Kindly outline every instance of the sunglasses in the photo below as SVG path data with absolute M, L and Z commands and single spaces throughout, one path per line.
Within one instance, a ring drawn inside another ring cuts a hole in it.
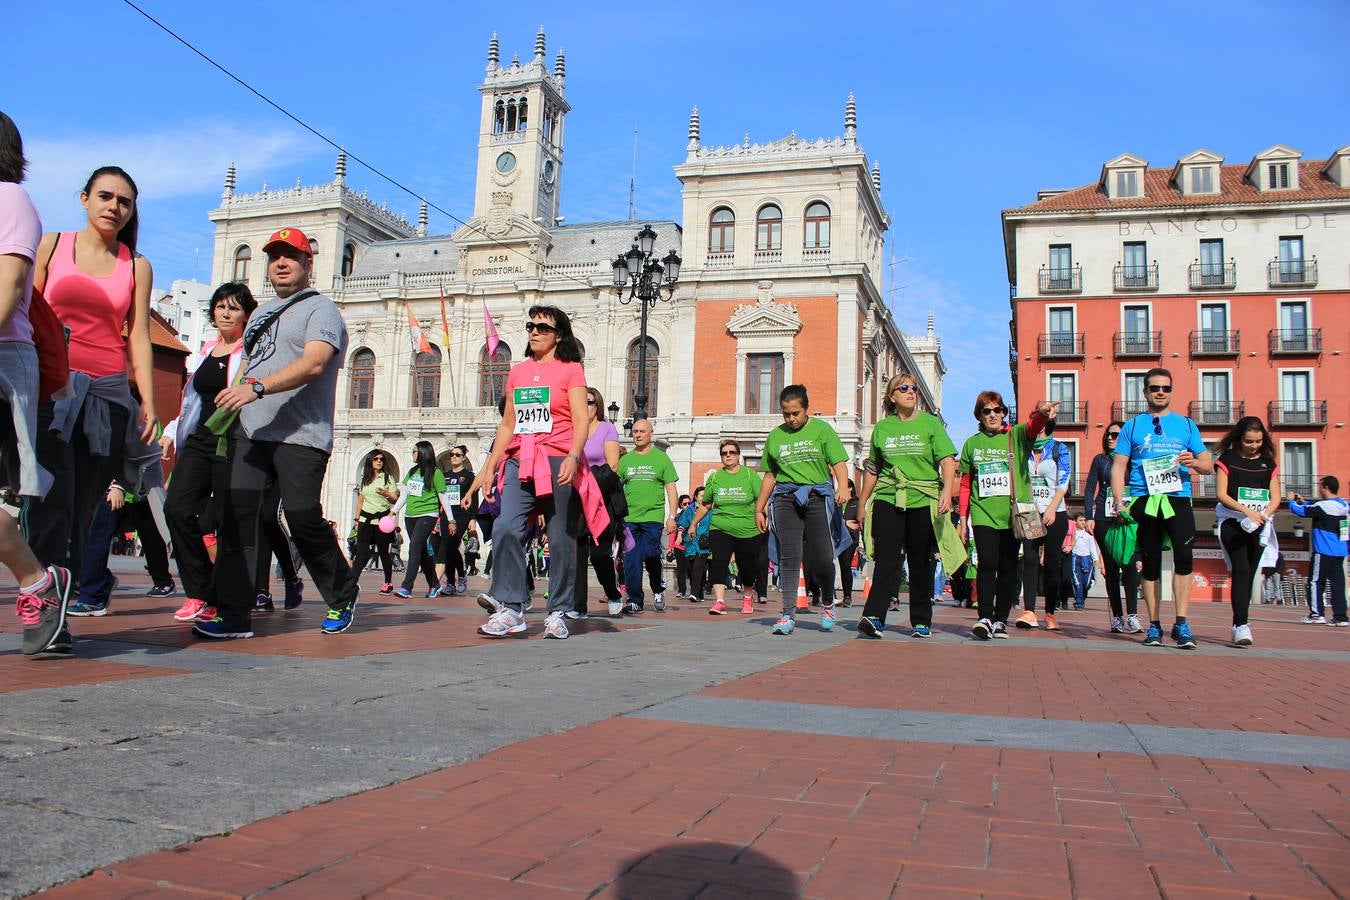
M 722 450 L 721 453 L 722 456 L 731 456 L 740 455 L 738 450 L 727 449 L 729 450 Z
M 1174 390 L 1172 385 L 1158 385 L 1150 385 L 1146 387 L 1146 392 L 1153 393 L 1159 392 L 1164 393 L 1170 393 Z
M 597 401 L 593 398 L 591 398 L 586 401 L 588 405 L 593 406 L 597 405 Z
M 525 330 L 529 333 L 537 332 L 542 335 L 556 334 L 558 330 L 556 326 L 543 322 L 530 322 L 525 323 Z
M 1111 431 L 1106 434 L 1107 439 L 1112 440 L 1117 439 L 1120 433 L 1119 431 Z
M 1163 435 L 1163 430 L 1159 416 L 1153 416 L 1152 421 L 1155 434 L 1159 435 Z
M 898 384 L 893 392 L 898 391 L 903 393 L 916 392 L 916 394 L 918 389 L 917 385 L 906 383 Z
M 1003 415 L 1007 410 L 1003 407 L 984 407 L 980 409 L 981 415 L 987 415 L 996 414 Z
M 457 451 L 453 451 L 449 455 L 453 458 L 458 457 L 462 457 L 465 455 L 462 453 Z

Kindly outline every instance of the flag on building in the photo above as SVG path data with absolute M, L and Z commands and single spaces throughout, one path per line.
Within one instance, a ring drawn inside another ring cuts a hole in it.
M 448 350 L 450 344 L 450 340 L 447 310 L 443 287 L 440 292 L 440 308 L 443 327 L 443 346 Z
M 424 333 L 417 318 L 412 311 L 409 304 L 407 310 L 411 346 L 414 352 L 421 352 L 430 354 L 432 350 L 431 346 Z
M 483 311 L 485 323 L 486 342 L 489 360 L 493 360 L 500 341 L 495 324 L 487 308 L 485 299 L 483 302 Z

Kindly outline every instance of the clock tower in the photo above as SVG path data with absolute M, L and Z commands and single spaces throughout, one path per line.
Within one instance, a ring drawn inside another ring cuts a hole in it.
M 506 67 L 500 64 L 497 34 L 490 39 L 485 81 L 479 87 L 482 98 L 474 219 L 493 238 L 504 237 L 514 231 L 527 233 L 556 226 L 558 219 L 565 115 L 571 110 L 564 99 L 565 57 L 560 49 L 551 72 L 546 64 L 546 37 L 541 27 L 536 37 L 533 60 L 522 65 L 516 57 Z

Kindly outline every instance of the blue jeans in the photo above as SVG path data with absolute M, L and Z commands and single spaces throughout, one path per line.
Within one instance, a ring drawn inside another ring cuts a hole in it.
M 633 548 L 625 553 L 623 558 L 624 582 L 628 602 L 642 608 L 644 601 L 644 594 L 642 586 L 642 574 L 645 567 L 649 578 L 649 583 L 654 594 L 660 592 L 662 580 L 661 560 L 662 552 L 661 541 L 664 531 L 662 522 L 627 522 L 627 527 L 632 535 L 634 543 Z
M 1084 607 L 1088 589 L 1092 579 L 1093 565 L 1091 556 L 1073 555 L 1073 584 L 1075 607 L 1080 608 Z

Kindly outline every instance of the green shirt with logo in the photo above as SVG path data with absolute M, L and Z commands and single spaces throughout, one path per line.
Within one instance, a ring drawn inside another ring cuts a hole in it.
M 1011 528 L 1010 482 L 1015 484 L 1018 503 L 1030 503 L 1030 492 L 1025 476 L 1018 478 L 1018 473 L 1027 473 L 1027 460 L 1032 448 L 1025 423 L 1014 425 L 1011 434 L 1014 459 L 1010 467 L 1008 459 L 1009 434 L 1001 432 L 992 436 L 980 431 L 968 438 L 963 447 L 960 462 L 960 473 L 972 475 L 969 521 L 972 525 L 1006 529 Z
M 798 431 L 792 431 L 784 424 L 778 426 L 769 433 L 762 456 L 761 470 L 774 474 L 778 482 L 802 485 L 827 483 L 831 480 L 831 466 L 848 460 L 848 454 L 834 429 L 822 419 L 812 416 Z
M 636 523 L 649 522 L 661 522 L 665 521 L 666 485 L 677 483 L 677 475 L 673 464 L 665 452 L 653 446 L 645 452 L 630 451 L 621 456 L 616 472 L 622 484 L 629 510 L 625 521 Z
M 934 483 L 940 480 L 939 464 L 944 458 L 956 456 L 956 448 L 936 415 L 920 411 L 907 421 L 896 416 L 888 416 L 875 424 L 871 438 L 870 459 L 878 469 L 877 498 L 893 503 L 902 482 Z M 895 504 L 904 508 L 928 505 L 931 501 L 915 488 L 906 488 L 904 502 Z
M 420 468 L 414 468 L 404 480 L 404 488 L 409 496 L 404 508 L 405 516 L 410 518 L 437 514 L 439 506 L 438 494 L 447 490 L 443 473 L 438 467 L 433 470 L 433 485 L 429 486 L 425 485 Z
M 712 506 L 710 528 L 738 538 L 755 537 L 760 533 L 756 522 L 755 508 L 762 480 L 759 474 L 742 465 L 733 473 L 724 469 L 715 471 L 709 478 L 704 487 L 703 502 Z

